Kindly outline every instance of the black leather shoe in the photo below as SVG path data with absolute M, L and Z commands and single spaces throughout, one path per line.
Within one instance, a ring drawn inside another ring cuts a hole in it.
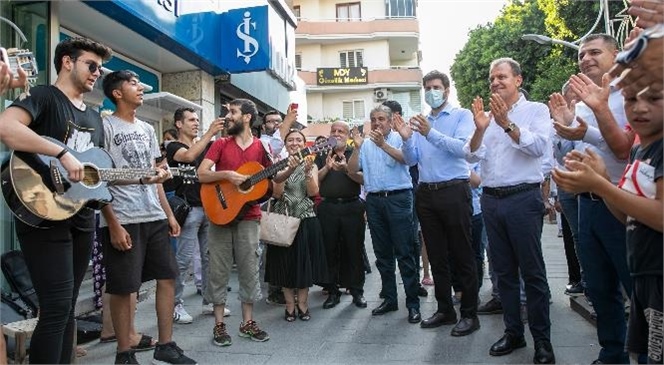
M 536 364 L 555 364 L 555 356 L 552 347 L 551 343 L 547 340 L 541 340 L 536 342 L 535 347 L 535 353 L 532 361 Z
M 352 302 L 359 308 L 366 308 L 367 306 L 367 302 L 363 295 L 357 294 L 358 295 L 354 295 L 353 298 Z
M 390 303 L 386 301 L 383 301 L 379 306 L 372 310 L 372 315 L 376 316 L 377 315 L 382 315 L 389 312 L 398 310 L 398 305 Z
M 509 354 L 515 349 L 522 348 L 526 346 L 526 342 L 524 336 L 515 336 L 510 333 L 506 333 L 503 337 L 491 346 L 490 351 L 490 355 L 495 356 L 501 356 Z
M 339 294 L 337 293 L 329 293 L 328 297 L 324 303 L 323 304 L 323 309 L 329 309 L 335 307 L 340 301 Z
M 421 285 L 419 285 L 418 292 L 418 296 L 423 297 L 427 297 L 428 295 L 428 291 Z
M 414 308 L 410 308 L 408 311 L 409 313 L 408 318 L 408 322 L 413 324 L 418 323 L 421 321 L 421 314 L 419 310 L 419 309 Z
M 427 319 L 423 320 L 420 324 L 421 328 L 434 328 L 438 327 L 442 325 L 448 325 L 455 324 L 457 321 L 456 311 L 450 314 L 445 314 L 437 312 Z
M 480 327 L 479 319 L 477 317 L 473 318 L 461 318 L 454 328 L 452 330 L 450 335 L 458 337 L 468 335 L 475 331 L 479 329 Z

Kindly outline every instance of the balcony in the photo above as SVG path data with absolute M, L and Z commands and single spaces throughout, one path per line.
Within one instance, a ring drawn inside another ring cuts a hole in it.
M 318 85 L 317 74 L 315 71 L 298 71 L 299 77 L 306 83 L 308 91 L 336 91 L 359 90 L 381 88 L 389 88 L 395 90 L 411 90 L 420 88 L 423 75 L 421 69 L 417 68 L 404 68 L 394 67 L 389 69 L 381 69 L 369 70 L 367 84 L 359 85 Z
M 336 20 L 324 20 L 302 19 L 298 22 L 298 26 L 296 30 L 296 39 L 298 44 L 317 43 L 326 40 L 339 40 L 341 37 L 345 41 L 356 39 L 364 39 L 398 37 L 419 38 L 419 23 L 418 18 L 403 18 L 377 19 L 370 20 L 337 22 Z

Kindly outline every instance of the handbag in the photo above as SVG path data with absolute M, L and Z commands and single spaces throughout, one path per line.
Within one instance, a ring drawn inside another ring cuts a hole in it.
M 288 211 L 286 209 L 286 215 L 275 213 L 270 211 L 271 201 L 268 201 L 267 211 L 262 211 L 262 217 L 260 221 L 260 240 L 272 245 L 283 247 L 290 247 L 294 240 L 300 224 L 300 219 L 288 215 Z
M 192 208 L 185 199 L 176 195 L 172 195 L 172 196 L 168 198 L 168 202 L 174 215 L 174 216 L 181 227 L 183 226 L 185 222 L 188 215 Z

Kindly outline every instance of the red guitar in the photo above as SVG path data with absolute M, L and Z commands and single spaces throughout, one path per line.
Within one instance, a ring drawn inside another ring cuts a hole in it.
M 245 175 L 251 175 L 248 179 L 238 186 L 226 180 L 201 184 L 200 194 L 204 211 L 211 222 L 218 225 L 227 225 L 235 222 L 250 205 L 263 201 L 270 190 L 270 183 L 267 179 L 277 174 L 277 172 L 287 167 L 289 159 L 284 159 L 267 168 L 263 168 L 258 162 L 248 162 L 239 167 L 235 172 Z M 298 151 L 298 155 L 302 157 L 330 149 L 336 146 L 337 140 L 330 137 L 327 141 Z

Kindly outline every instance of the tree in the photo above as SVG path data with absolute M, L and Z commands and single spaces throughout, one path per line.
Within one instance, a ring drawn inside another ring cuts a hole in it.
M 572 42 L 585 35 L 596 21 L 599 10 L 599 1 L 549 0 L 512 0 L 501 12 L 494 22 L 479 26 L 470 31 L 468 41 L 464 47 L 456 56 L 451 69 L 451 76 L 455 83 L 459 100 L 462 106 L 469 107 L 474 97 L 478 95 L 487 100 L 490 91 L 487 79 L 490 62 L 496 58 L 511 57 L 521 64 L 524 81 L 522 87 L 529 92 L 531 101 L 546 101 L 551 93 L 558 91 L 571 74 L 578 72 L 575 50 L 559 45 L 541 45 L 533 42 L 521 40 L 522 35 L 530 33 L 543 35 Z M 622 12 L 626 6 L 625 0 L 610 1 L 609 10 L 613 17 Z M 601 20 L 594 33 L 604 32 L 604 24 Z

